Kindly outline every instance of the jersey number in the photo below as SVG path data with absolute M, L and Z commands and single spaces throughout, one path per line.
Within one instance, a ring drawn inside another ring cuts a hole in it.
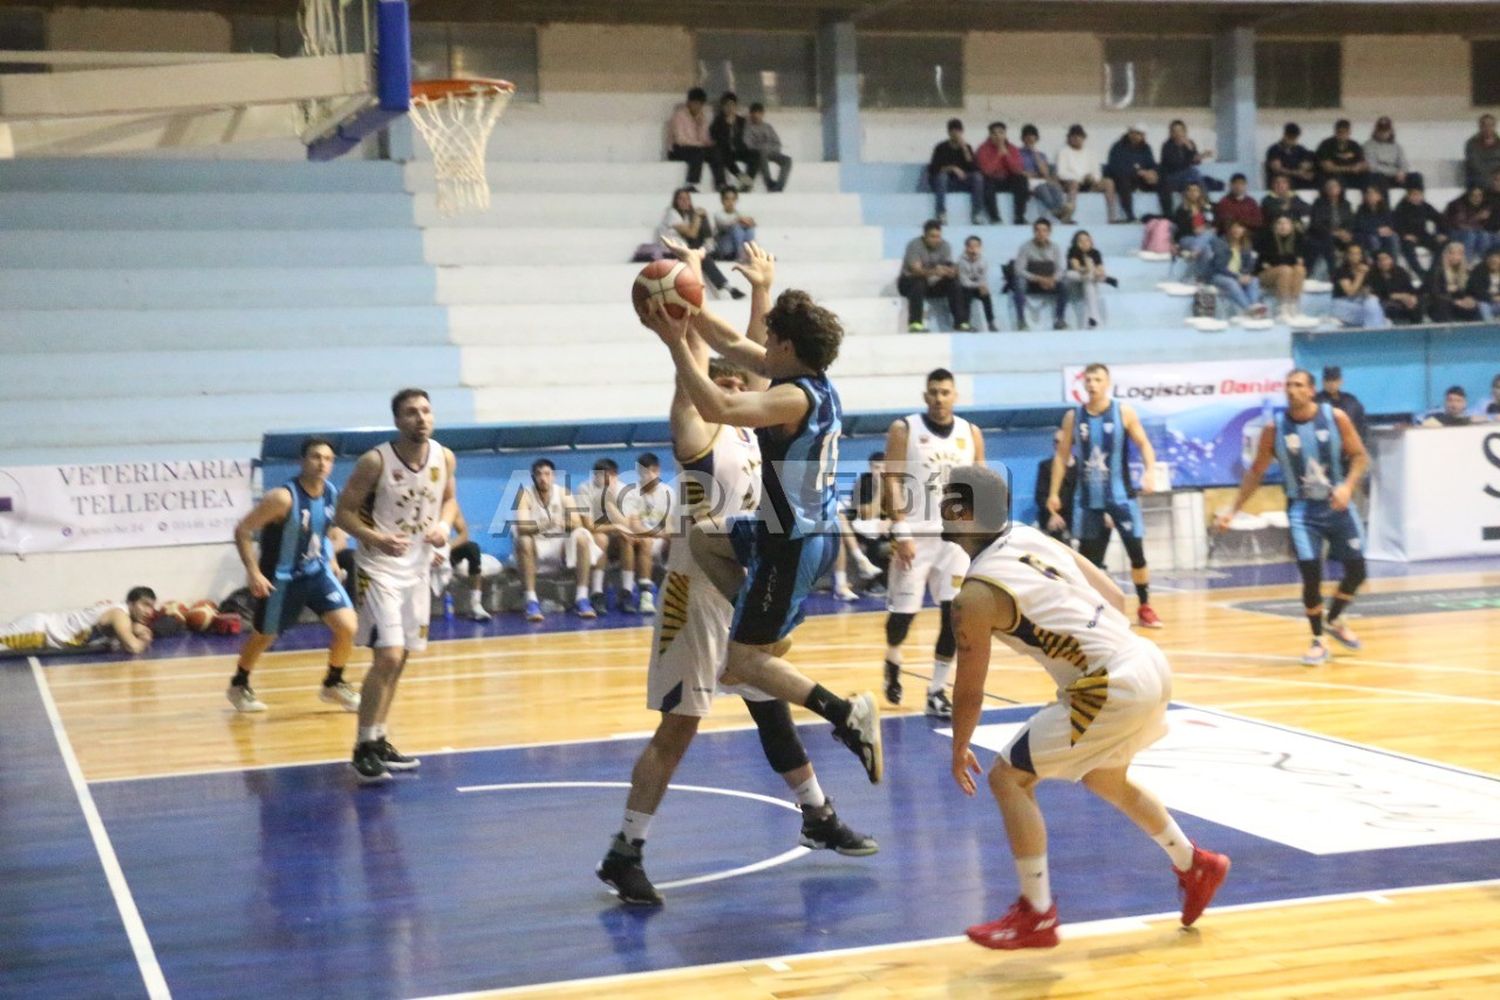
M 820 488 L 827 489 L 834 485 L 836 478 L 836 471 L 838 459 L 838 436 L 830 435 L 824 438 L 819 457 L 818 480 Z

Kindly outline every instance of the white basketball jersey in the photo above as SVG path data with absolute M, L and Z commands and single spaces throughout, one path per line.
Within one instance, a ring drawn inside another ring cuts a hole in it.
M 907 522 L 914 530 L 923 527 L 937 530 L 941 528 L 940 502 L 949 474 L 954 467 L 974 464 L 976 454 L 974 429 L 966 419 L 955 416 L 953 426 L 946 438 L 936 435 L 928 427 L 921 413 L 906 417 L 908 427 L 905 470 L 916 494 L 911 498 L 918 506 L 907 514 Z
M 643 528 L 648 532 L 669 529 L 672 512 L 676 499 L 672 488 L 660 480 L 649 492 L 643 491 L 636 487 L 631 487 L 624 497 L 622 511 L 627 518 L 639 518 Z
M 570 499 L 555 481 L 549 492 L 546 503 L 540 499 L 534 484 L 527 484 L 521 488 L 530 501 L 530 518 L 536 522 L 539 537 L 549 538 L 562 537 L 568 535 L 568 515 L 571 508 Z
M 373 576 L 394 581 L 424 580 L 428 578 L 434 550 L 422 537 L 439 522 L 447 480 L 447 466 L 444 447 L 429 439 L 426 461 L 418 467 L 408 466 L 396 452 L 391 442 L 383 443 L 375 449 L 382 459 L 382 469 L 361 513 L 365 524 L 382 533 L 402 535 L 411 541 L 403 556 L 391 556 L 369 545 L 361 545 L 356 551 L 356 566 Z
M 0 627 L 0 646 L 17 650 L 61 649 L 85 645 L 91 640 L 102 617 L 111 610 L 125 608 L 123 604 L 105 600 L 78 610 L 33 613 Z
M 1008 532 L 973 558 L 966 579 L 984 581 L 1008 593 L 1016 603 L 1018 614 L 1015 623 L 1003 623 L 995 632 L 1009 648 L 1033 658 L 1045 668 L 1061 689 L 1085 674 L 1105 667 L 1120 655 L 1146 642 L 1131 631 L 1128 619 L 1104 600 L 1076 565 L 1071 551 L 1035 528 L 1013 523 Z
M 758 439 L 752 430 L 720 424 L 709 447 L 695 458 L 679 462 L 681 474 L 678 485 L 682 516 L 674 521 L 685 529 L 698 520 L 713 516 L 721 523 L 736 515 L 755 512 L 760 504 L 762 458 Z M 687 573 L 696 567 L 684 537 L 679 544 L 673 544 L 668 554 L 668 570 Z
M 601 487 L 591 481 L 583 488 L 584 498 L 587 502 L 590 516 L 596 526 L 612 523 L 610 511 L 613 510 L 616 518 L 622 513 L 619 508 L 620 494 L 624 487 L 618 480 Z

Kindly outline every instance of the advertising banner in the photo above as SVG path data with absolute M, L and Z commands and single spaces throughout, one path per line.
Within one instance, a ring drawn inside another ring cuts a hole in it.
M 1112 366 L 1110 387 L 1114 398 L 1135 408 L 1160 462 L 1170 463 L 1172 487 L 1211 487 L 1237 484 L 1251 460 L 1268 409 L 1285 405 L 1284 381 L 1293 364 L 1288 358 L 1275 358 Z M 1063 400 L 1075 404 L 1087 402 L 1083 366 L 1066 366 L 1062 373 Z M 1141 462 L 1132 449 L 1132 463 L 1138 470 Z M 1274 467 L 1267 480 L 1277 479 L 1278 471 Z
M 1493 423 L 1466 427 L 1412 428 L 1377 432 L 1373 435 L 1374 481 L 1367 553 L 1371 558 L 1410 561 L 1500 554 L 1500 427 Z
M 201 459 L 195 460 L 81 464 L 0 468 L 0 555 L 217 543 L 230 541 L 235 523 L 251 508 L 251 462 L 247 459 Z

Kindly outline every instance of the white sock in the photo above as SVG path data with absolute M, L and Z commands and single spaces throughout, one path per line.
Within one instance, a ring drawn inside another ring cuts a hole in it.
M 1021 894 L 1037 913 L 1044 913 L 1053 906 L 1046 855 L 1014 859 L 1021 888 Z
M 357 741 L 361 743 L 372 742 L 379 738 L 376 734 L 377 726 L 370 726 L 368 727 L 358 727 Z
M 935 658 L 932 676 L 929 686 L 929 693 L 937 693 L 943 691 L 953 664 L 952 659 Z
M 847 573 L 844 571 L 833 571 L 833 579 L 835 590 L 841 591 L 847 588 Z
M 605 575 L 605 570 L 601 568 L 592 570 L 592 590 L 595 592 L 602 592 L 603 590 Z
M 588 588 L 586 585 L 577 585 L 575 588 L 575 601 L 578 601 L 587 599 L 589 595 Z
M 524 599 L 529 602 L 533 602 L 538 600 L 536 591 L 532 590 L 526 590 Z
M 1187 871 L 1192 866 L 1193 846 L 1176 821 L 1169 814 L 1166 827 L 1152 838 L 1168 855 L 1174 868 L 1180 871 Z
M 626 808 L 621 828 L 621 835 L 628 842 L 632 844 L 646 840 L 653 817 L 652 813 L 637 812 Z
M 371 727 L 374 734 L 374 739 L 381 740 L 386 738 L 387 734 L 387 726 L 383 723 L 378 723 Z
M 887 652 L 885 657 L 886 661 L 899 667 L 902 663 L 901 646 L 888 646 Z
M 818 808 L 826 804 L 827 800 L 815 774 L 793 789 L 796 798 L 800 805 Z
M 626 593 L 630 593 L 634 591 L 635 581 L 635 572 L 632 570 L 622 570 L 622 588 Z

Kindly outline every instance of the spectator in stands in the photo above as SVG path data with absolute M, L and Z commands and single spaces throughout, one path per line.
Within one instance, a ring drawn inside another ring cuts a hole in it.
M 1489 186 L 1486 191 L 1486 206 L 1489 212 L 1485 227 L 1489 235 L 1488 246 L 1500 245 L 1500 169 L 1491 177 Z
M 1363 189 L 1369 181 L 1369 166 L 1361 146 L 1351 138 L 1352 127 L 1348 119 L 1339 119 L 1335 124 L 1334 134 L 1319 145 L 1316 154 L 1320 178 L 1324 181 L 1331 178 L 1339 180 L 1344 188 Z
M 706 211 L 693 205 L 690 187 L 682 187 L 674 192 L 672 203 L 665 212 L 657 233 L 658 242 L 681 242 L 693 249 L 702 248 L 712 235 L 712 227 Z M 710 256 L 702 261 L 703 275 L 715 289 L 721 292 L 727 289 L 732 298 L 739 299 L 745 296 L 738 288 L 729 288 L 727 279 Z
M 1049 512 L 1047 505 L 1051 479 L 1051 472 L 1056 452 L 1062 443 L 1063 431 L 1059 428 L 1053 434 L 1053 448 L 1049 455 L 1038 464 L 1035 483 L 1034 500 L 1037 512 L 1036 526 L 1059 542 L 1071 546 L 1073 542 L 1068 523 L 1062 515 Z M 1070 449 L 1068 456 L 1068 462 L 1059 491 L 1062 511 L 1072 511 L 1078 476 L 1076 457 Z
M 1461 385 L 1453 385 L 1446 389 L 1443 408 L 1430 414 L 1421 421 L 1423 427 L 1447 427 L 1468 426 L 1474 423 L 1474 419 L 1467 411 L 1468 402 L 1466 392 Z
M 1018 321 L 1017 330 L 1028 330 L 1025 311 L 1027 295 L 1043 296 L 1052 298 L 1054 313 L 1054 330 L 1066 329 L 1065 309 L 1067 301 L 1062 284 L 1064 261 L 1060 249 L 1051 239 L 1051 223 L 1045 219 L 1038 219 L 1033 224 L 1033 238 L 1020 246 L 1013 262 L 1014 279 L 1012 293 Z
M 716 189 L 725 186 L 724 166 L 710 134 L 710 122 L 704 109 L 707 97 L 704 89 L 695 87 L 688 91 L 686 101 L 675 108 L 668 125 L 669 159 L 687 163 L 686 184 L 689 190 L 696 191 L 704 163 L 708 163 Z
M 1444 212 L 1444 221 L 1450 241 L 1461 245 L 1466 259 L 1476 260 L 1482 257 L 1490 242 L 1488 224 L 1492 214 L 1483 188 L 1473 184 L 1464 193 L 1449 203 Z
M 1423 186 L 1414 184 L 1407 188 L 1405 196 L 1393 211 L 1393 226 L 1399 238 L 1401 254 L 1407 263 L 1412 275 L 1420 281 L 1426 274 L 1416 251 L 1424 247 L 1431 255 L 1431 260 L 1435 262 L 1448 239 L 1444 219 L 1433 206 L 1425 201 L 1425 192 Z
M 1343 261 L 1333 273 L 1331 315 L 1346 327 L 1382 328 L 1390 325 L 1379 300 L 1370 288 L 1368 283 L 1372 270 L 1363 247 L 1357 242 L 1347 248 Z
M 1102 256 L 1095 246 L 1090 233 L 1085 230 L 1079 230 L 1072 239 L 1066 257 L 1066 280 L 1069 286 L 1083 301 L 1087 328 L 1097 328 L 1102 321 L 1101 296 L 1101 285 L 1118 283 L 1106 273 Z
M 1063 189 L 1057 182 L 1051 165 L 1039 147 L 1039 131 L 1035 125 L 1027 124 L 1021 129 L 1022 145 L 1020 155 L 1025 174 L 1032 186 L 1031 195 L 1060 221 L 1067 225 L 1071 218 L 1063 218 L 1066 199 Z
M 1249 179 L 1242 173 L 1235 173 L 1231 178 L 1228 192 L 1219 201 L 1214 210 L 1214 216 L 1217 228 L 1221 234 L 1227 233 L 1229 224 L 1234 221 L 1240 221 L 1252 237 L 1263 227 L 1263 216 L 1259 205 L 1247 192 Z
M 1323 263 L 1326 273 L 1331 274 L 1336 266 L 1338 257 L 1354 240 L 1354 214 L 1345 198 L 1342 185 L 1336 177 L 1329 177 L 1323 182 L 1322 193 L 1315 201 L 1311 209 L 1308 233 L 1309 248 L 1315 257 Z
M 1195 182 L 1188 184 L 1183 193 L 1183 201 L 1172 217 L 1176 254 L 1191 258 L 1190 271 L 1194 281 L 1203 282 L 1208 278 L 1208 268 L 1214 238 L 1213 211 L 1207 200 L 1201 185 Z
M 1323 388 L 1315 397 L 1316 402 L 1329 404 L 1345 413 L 1362 441 L 1368 441 L 1368 426 L 1366 412 L 1362 402 L 1351 393 L 1344 392 L 1342 388 L 1343 382 L 1341 366 L 1324 366 L 1322 376 Z
M 1396 139 L 1391 119 L 1382 115 L 1376 122 L 1371 135 L 1364 146 L 1364 153 L 1369 166 L 1370 183 L 1387 193 L 1391 187 L 1406 187 L 1423 184 L 1422 174 L 1411 171 L 1404 149 Z
M 1481 317 L 1486 321 L 1491 321 L 1500 315 L 1500 246 L 1488 249 L 1482 266 L 1475 267 L 1471 273 L 1468 289 L 1470 296 L 1476 300 Z
M 759 155 L 745 144 L 744 135 L 746 119 L 738 113 L 737 95 L 733 92 L 725 92 L 720 98 L 718 110 L 710 126 L 710 136 L 713 141 L 719 157 L 735 185 L 742 191 L 747 191 L 752 187 L 760 166 Z M 741 164 L 744 168 L 743 172 L 738 169 Z
M 971 197 L 971 221 L 976 225 L 983 224 L 984 176 L 979 170 L 975 161 L 973 149 L 965 142 L 963 123 L 956 117 L 947 122 L 948 138 L 934 146 L 927 169 L 929 183 L 934 194 L 935 215 L 939 223 L 946 224 L 946 194 L 954 190 L 969 190 Z
M 1019 148 L 1008 142 L 1006 123 L 997 121 L 989 125 L 987 138 L 975 152 L 976 164 L 984 179 L 984 207 L 994 225 L 1002 223 L 997 194 L 1002 191 L 1011 193 L 1013 206 L 1013 224 L 1023 224 L 1027 205 L 1031 194 Z
M 1469 293 L 1470 272 L 1462 244 L 1455 239 L 1446 246 L 1439 260 L 1429 272 L 1425 285 L 1427 314 L 1433 322 L 1446 323 L 1480 320 L 1478 300 Z
M 1162 145 L 1160 153 L 1160 182 L 1157 187 L 1161 208 L 1161 214 L 1168 217 L 1172 215 L 1172 195 L 1185 189 L 1188 184 L 1196 183 L 1208 189 L 1208 181 L 1198 168 L 1204 157 L 1212 157 L 1212 152 L 1200 153 L 1194 141 L 1189 137 L 1186 124 L 1181 120 L 1173 120 L 1169 126 L 1169 135 Z
M 1104 173 L 1114 184 L 1125 221 L 1135 222 L 1133 195 L 1135 191 L 1156 191 L 1160 178 L 1157 163 L 1146 140 L 1145 125 L 1138 122 L 1111 146 Z
M 1267 186 L 1273 186 L 1276 176 L 1286 176 L 1294 189 L 1317 189 L 1316 162 L 1313 153 L 1299 143 L 1301 130 L 1297 123 L 1287 122 L 1284 127 L 1282 138 L 1267 150 L 1265 164 Z
M 592 467 L 591 481 L 584 489 L 587 511 L 583 512 L 597 548 L 603 555 L 591 568 L 590 600 L 598 613 L 603 614 L 607 611 L 605 580 L 608 563 L 612 560 L 622 567 L 622 593 L 628 594 L 634 590 L 635 563 L 626 518 L 619 506 L 623 487 L 619 480 L 619 466 L 613 459 L 603 457 L 595 461 Z
M 1244 223 L 1237 219 L 1231 221 L 1224 237 L 1213 237 L 1210 263 L 1208 270 L 1211 282 L 1222 298 L 1230 302 L 1238 314 L 1262 320 L 1269 312 L 1263 301 L 1260 282 L 1257 276 L 1257 256 L 1252 247 L 1249 230 Z
M 721 205 L 713 220 L 715 239 L 715 255 L 718 259 L 728 261 L 741 261 L 744 246 L 756 239 L 755 219 L 740 212 L 738 206 L 739 191 L 727 186 L 720 194 Z
M 1421 299 L 1411 275 L 1396 263 L 1396 259 L 1387 249 L 1376 252 L 1374 270 L 1367 282 L 1371 291 L 1380 302 L 1385 315 L 1393 324 L 1402 325 L 1420 323 L 1422 319 Z
M 992 297 L 988 281 L 989 266 L 982 253 L 982 240 L 977 236 L 970 236 L 965 240 L 964 251 L 956 265 L 960 290 L 964 300 L 963 311 L 968 320 L 972 321 L 974 316 L 973 309 L 976 300 L 982 305 L 989 332 L 998 332 Z M 960 330 L 972 329 L 971 322 L 960 323 Z
M 785 189 L 792 167 L 792 159 L 783 153 L 780 138 L 774 127 L 765 120 L 765 109 L 763 104 L 757 102 L 750 105 L 748 121 L 745 126 L 743 136 L 745 146 L 758 156 L 768 192 L 780 192 Z M 778 168 L 777 176 L 773 182 L 770 164 L 775 164 Z
M 968 322 L 957 280 L 957 270 L 949 244 L 943 239 L 941 223 L 935 219 L 925 222 L 922 236 L 911 240 L 905 249 L 901 274 L 898 278 L 898 291 L 908 302 L 909 332 L 924 332 L 928 329 L 923 320 L 924 300 L 928 298 L 943 298 L 947 300 L 954 323 Z
M 1364 190 L 1361 204 L 1354 216 L 1354 233 L 1357 242 L 1371 255 L 1381 249 L 1385 249 L 1397 254 L 1401 248 L 1401 240 L 1395 229 L 1394 213 L 1390 209 L 1384 192 L 1379 185 L 1371 184 Z
M 1483 114 L 1478 121 L 1478 132 L 1467 140 L 1464 149 L 1465 183 L 1466 187 L 1481 186 L 1500 169 L 1500 137 L 1496 131 L 1496 118 L 1490 114 Z
M 1496 374 L 1492 380 L 1491 389 L 1492 397 L 1486 406 L 1486 414 L 1491 420 L 1500 421 L 1500 374 Z
M 1280 216 L 1268 231 L 1263 232 L 1258 250 L 1258 263 L 1263 290 L 1277 300 L 1279 308 L 1279 318 L 1285 321 L 1301 315 L 1301 296 L 1307 273 L 1308 250 L 1305 237 L 1295 230 L 1290 216 Z
M 1114 224 L 1117 214 L 1116 194 L 1113 181 L 1101 175 L 1099 163 L 1086 143 L 1087 133 L 1079 123 L 1069 126 L 1065 145 L 1057 153 L 1056 176 L 1066 195 L 1066 213 L 1069 223 L 1076 214 L 1078 192 L 1100 191 L 1106 199 L 1107 221 Z
M 1271 190 L 1261 202 L 1262 228 L 1270 227 L 1282 214 L 1292 218 L 1295 230 L 1300 233 L 1305 233 L 1311 207 L 1293 191 L 1291 177 L 1281 173 L 1271 181 Z

